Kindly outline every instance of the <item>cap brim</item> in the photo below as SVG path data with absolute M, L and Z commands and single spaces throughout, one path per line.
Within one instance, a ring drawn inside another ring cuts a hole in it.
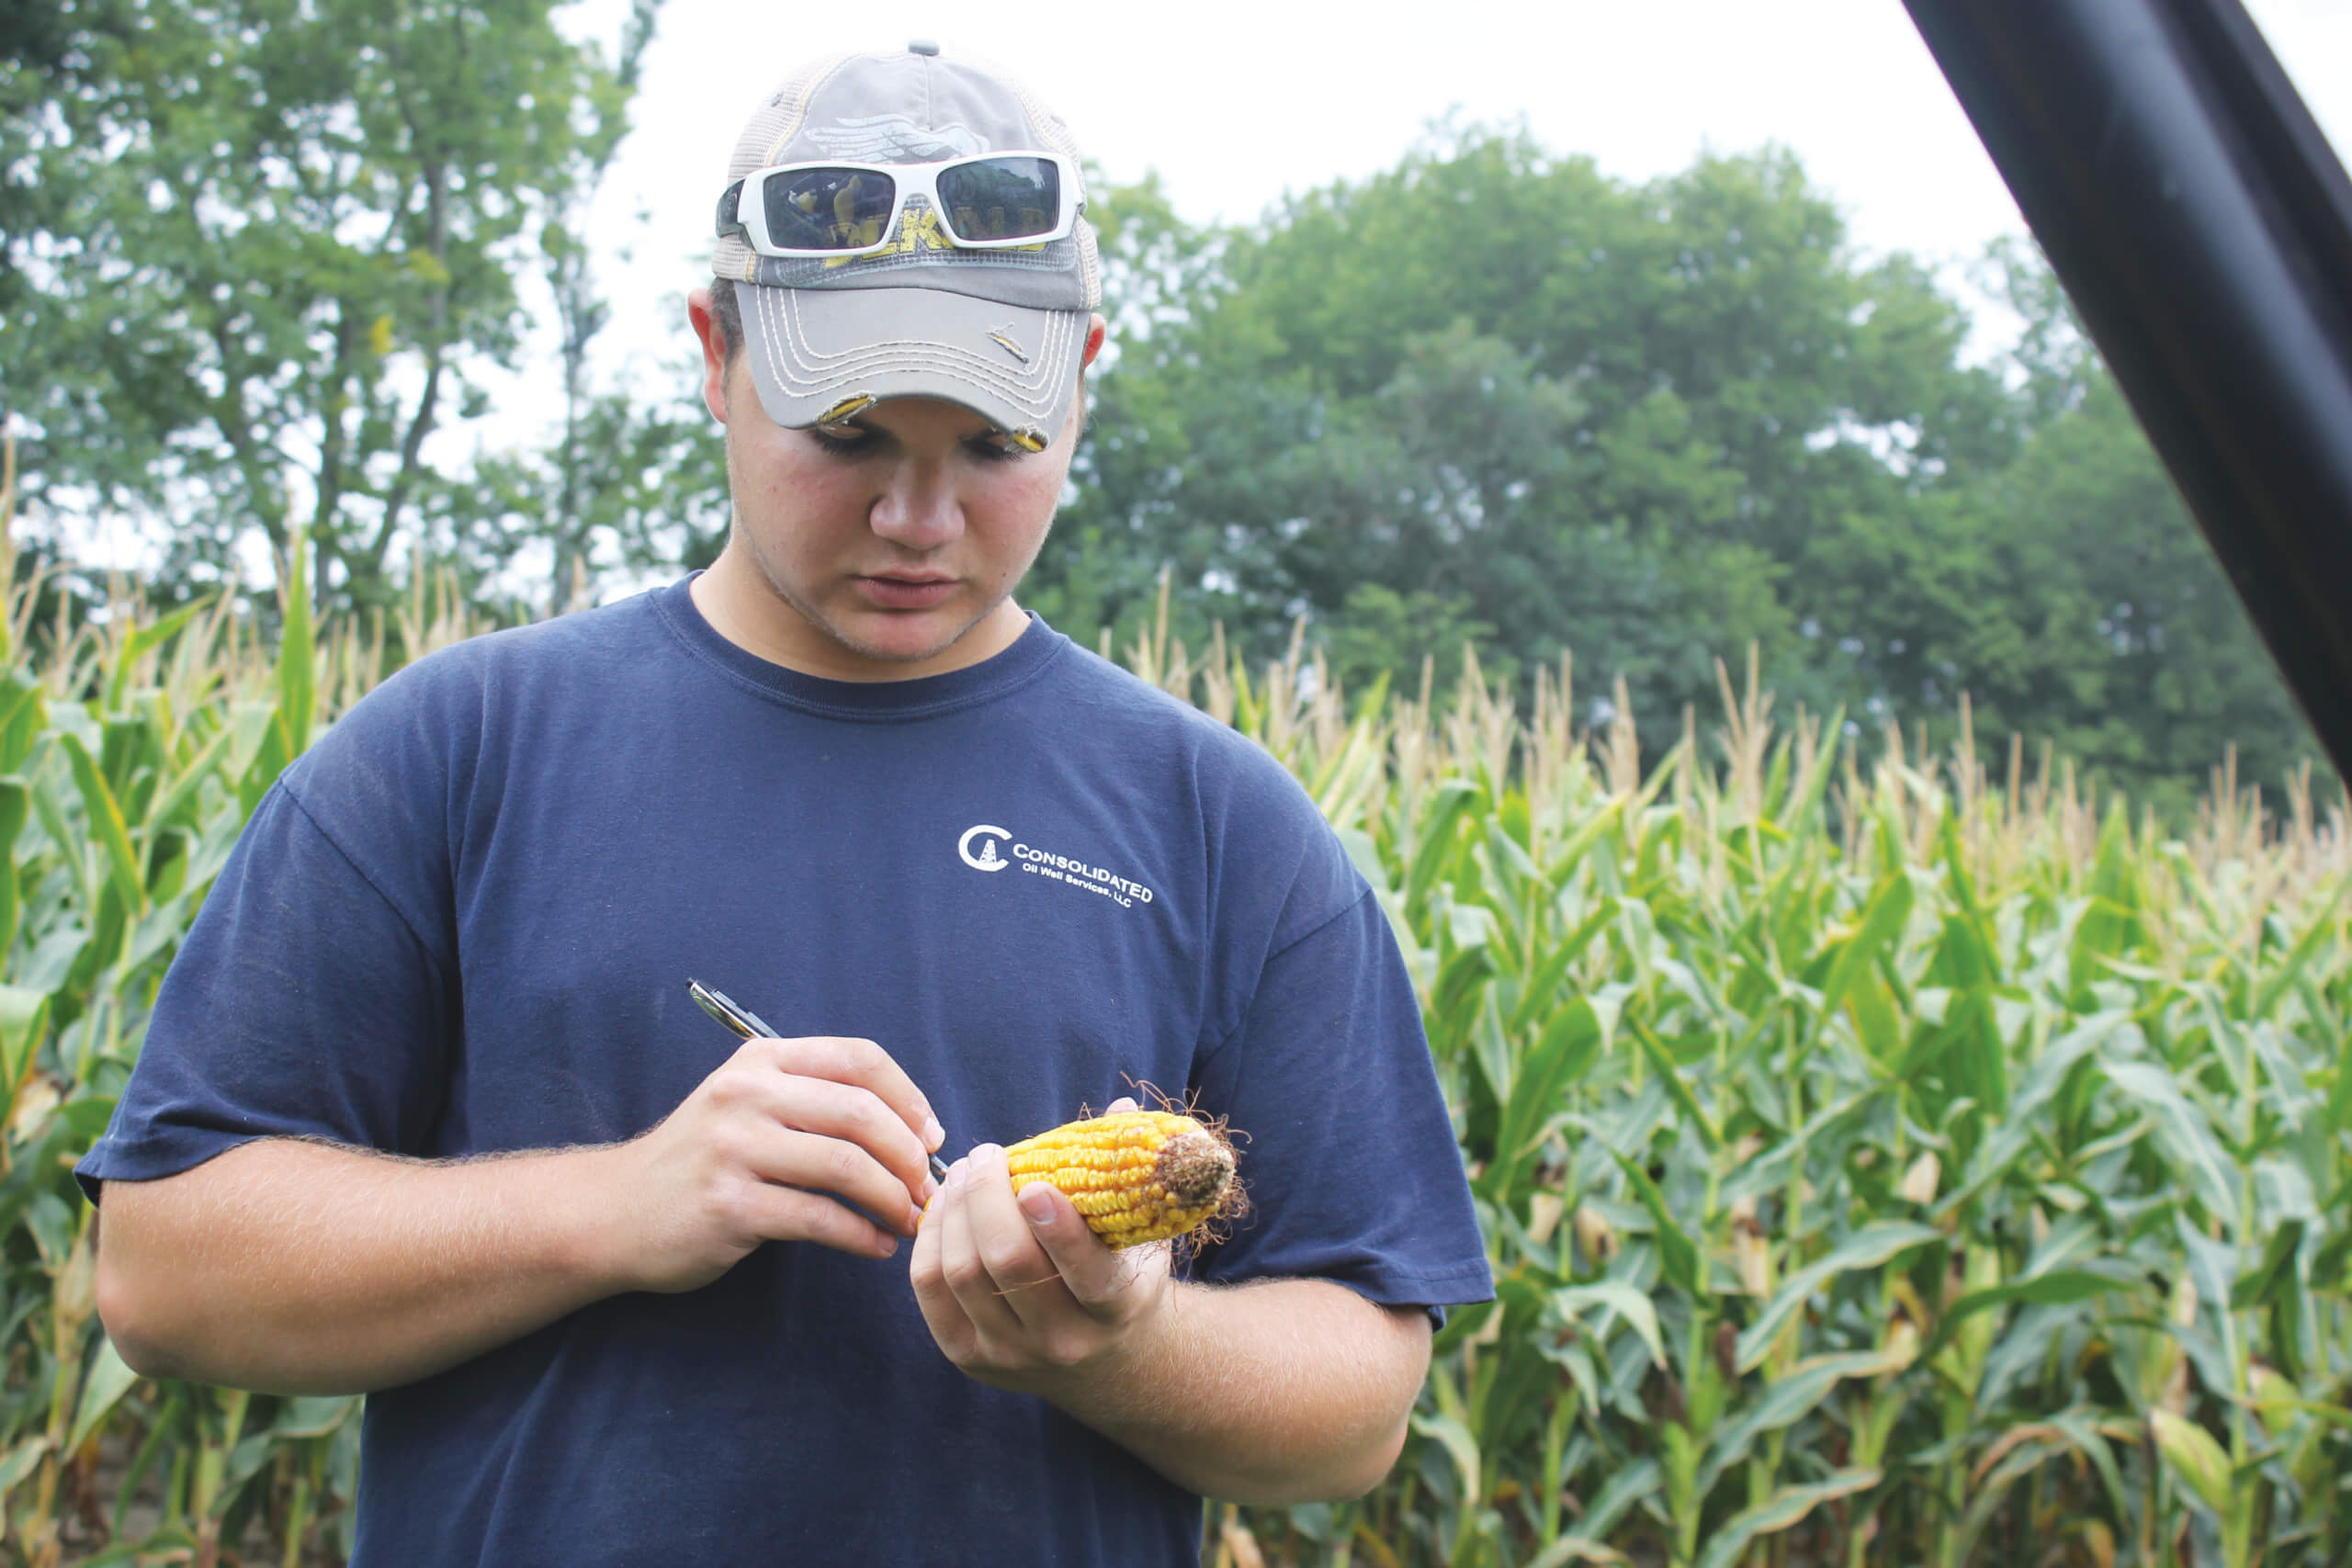
M 927 396 L 967 406 L 999 427 L 1046 444 L 1060 434 L 1078 384 L 1090 311 L 1021 307 L 942 290 L 908 288 L 803 288 L 765 287 L 737 282 L 747 354 L 762 406 L 774 423 L 789 429 L 812 427 L 854 400 Z

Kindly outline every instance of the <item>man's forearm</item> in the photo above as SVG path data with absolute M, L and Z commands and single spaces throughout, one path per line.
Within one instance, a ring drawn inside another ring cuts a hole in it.
M 899 1240 L 874 1221 L 905 1213 L 904 1235 L 931 1190 L 924 1152 L 943 1136 L 934 1115 L 905 1073 L 872 1041 L 819 1036 L 747 1041 L 658 1125 L 627 1143 L 430 1163 L 322 1144 L 265 1138 L 164 1179 L 105 1183 L 98 1257 L 99 1314 L 128 1360 L 140 1371 L 277 1393 L 350 1392 L 393 1386 L 449 1368 L 606 1296 L 628 1291 L 685 1292 L 707 1285 L 763 1243 L 809 1241 L 870 1259 L 890 1256 Z
M 1376 1483 L 1395 1461 L 1429 1359 L 1429 1323 L 1422 1308 L 1385 1309 L 1328 1280 L 1294 1280 L 1230 1287 L 1177 1284 L 1150 1327 L 1104 1361 L 1042 1383 L 1035 1390 L 1188 1489 L 1227 1500 L 1272 1505 L 1359 1495 Z
M 101 1201 L 98 1298 L 101 1318 L 125 1357 L 139 1371 L 277 1393 L 350 1393 L 396 1385 L 443 1371 L 613 1292 L 619 1285 L 597 1250 L 594 1169 L 608 1150 L 582 1149 L 463 1162 L 418 1162 L 312 1143 L 271 1138 L 243 1145 L 189 1170 L 153 1182 L 107 1181 Z

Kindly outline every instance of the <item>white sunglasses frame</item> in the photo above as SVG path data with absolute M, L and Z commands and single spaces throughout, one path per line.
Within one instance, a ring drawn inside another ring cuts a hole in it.
M 1038 246 L 1070 235 L 1086 206 L 1075 159 L 1041 149 L 1008 149 L 922 164 L 880 164 L 851 160 L 804 160 L 761 168 L 730 184 L 721 197 L 718 211 L 718 234 L 740 234 L 755 254 L 773 257 L 844 259 L 876 254 L 895 245 L 910 198 L 920 193 L 938 221 L 941 233 L 957 249 L 988 250 Z M 750 199 L 771 175 L 804 169 L 837 169 L 882 175 L 894 181 L 895 202 L 878 242 L 853 249 L 808 249 L 777 245 L 768 234 L 764 199 Z M 967 240 L 954 233 L 952 218 L 944 210 L 935 184 L 940 171 L 976 163 L 1014 157 L 1044 160 L 1055 167 L 1061 197 L 1057 223 L 1046 233 L 995 240 Z

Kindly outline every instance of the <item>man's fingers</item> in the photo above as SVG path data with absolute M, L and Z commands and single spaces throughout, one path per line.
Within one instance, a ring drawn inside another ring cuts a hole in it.
M 856 1204 L 887 1228 L 911 1235 L 919 1214 L 904 1181 L 857 1144 L 795 1130 L 763 1115 L 737 1115 L 718 1118 L 703 1129 L 707 1156 L 714 1163 L 708 1201 L 722 1216 L 742 1201 L 742 1189 L 762 1186 L 831 1194 Z M 751 1233 L 771 1240 L 790 1235 L 762 1228 Z M 746 1216 L 734 1214 L 734 1221 L 741 1224 Z
M 1113 1296 L 1120 1281 L 1122 1255 L 1109 1247 L 1087 1224 L 1067 1195 L 1046 1181 L 1030 1181 L 1020 1190 L 1016 1201 L 1024 1224 L 1073 1299 L 1088 1310 Z
M 818 1077 L 755 1071 L 729 1074 L 718 1090 L 721 1103 L 742 1100 L 781 1126 L 862 1149 L 901 1181 L 907 1200 L 919 1206 L 929 1194 L 931 1181 L 924 1146 L 893 1110 L 869 1089 Z M 875 1210 L 896 1222 L 898 1210 Z M 796 1179 L 765 1172 L 773 1179 Z
M 985 1265 L 973 1232 L 967 1204 L 974 1156 L 967 1156 L 953 1163 L 948 1179 L 936 1200 L 941 1279 L 956 1307 L 980 1338 L 1001 1338 L 1017 1330 L 1017 1320 L 1001 1295 L 1000 1287 Z
M 947 1197 L 944 1190 L 932 1200 L 922 1213 L 910 1260 L 910 1274 L 920 1309 L 936 1342 L 952 1352 L 969 1350 L 970 1327 L 944 1280 L 942 1253 L 943 1218 Z
M 911 1132 L 924 1151 L 935 1149 L 944 1142 L 944 1134 L 928 1100 L 890 1055 L 872 1041 L 850 1037 L 811 1036 L 746 1043 L 745 1050 L 767 1047 L 769 1062 L 787 1074 L 860 1087 L 879 1097 Z
M 784 1128 L 770 1147 L 747 1153 L 746 1167 L 765 1182 L 832 1194 L 855 1203 L 888 1227 L 910 1237 L 917 1228 L 921 1211 L 902 1177 L 882 1165 L 865 1149 L 852 1142 Z
M 806 1238 L 829 1247 L 876 1259 L 894 1256 L 900 1241 L 844 1204 L 824 1194 L 792 1188 L 752 1183 L 740 1201 L 749 1212 L 745 1216 L 753 1234 Z
M 1072 1303 L 1050 1257 L 1038 1246 L 1014 1198 L 1001 1146 L 982 1144 L 967 1158 L 967 1173 L 956 1211 L 977 1265 L 968 1273 L 972 1288 L 994 1303 L 1007 1317 L 995 1320 L 997 1327 L 1017 1333 L 1020 1325 L 1049 1320 L 1056 1312 L 1069 1312 Z M 985 1329 L 990 1323 L 960 1289 L 959 1297 Z

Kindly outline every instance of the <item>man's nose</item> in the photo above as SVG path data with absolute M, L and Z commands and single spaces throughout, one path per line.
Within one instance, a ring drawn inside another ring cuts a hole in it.
M 908 470 L 894 478 L 874 502 L 869 513 L 869 524 L 876 534 L 910 549 L 928 549 L 953 539 L 963 530 L 961 505 L 953 487 L 938 471 Z

